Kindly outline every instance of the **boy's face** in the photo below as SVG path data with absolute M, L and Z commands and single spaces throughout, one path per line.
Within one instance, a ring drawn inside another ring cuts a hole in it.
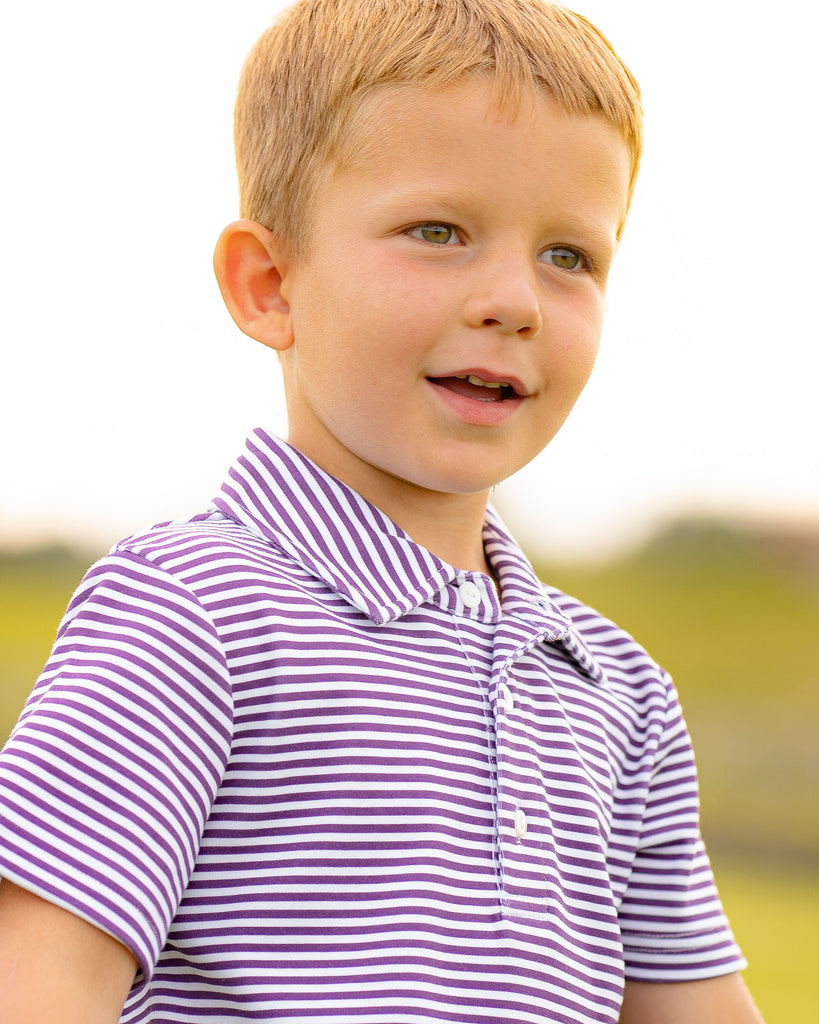
M 327 176 L 313 210 L 311 240 L 306 256 L 284 268 L 280 291 L 288 306 L 293 342 L 283 355 L 291 444 L 386 511 L 413 491 L 480 495 L 538 455 L 558 431 L 582 390 L 595 361 L 603 317 L 605 283 L 626 211 L 630 164 L 624 141 L 604 120 L 567 114 L 547 95 L 525 103 L 513 121 L 492 109 L 490 83 L 473 80 L 434 90 L 405 86 L 382 91 L 361 113 L 353 158 Z

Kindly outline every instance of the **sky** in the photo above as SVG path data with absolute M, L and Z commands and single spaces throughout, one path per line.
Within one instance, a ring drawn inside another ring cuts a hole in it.
M 232 144 L 232 104 L 244 54 L 284 4 L 257 0 L 149 0 L 129 5 L 91 0 L 32 0 L 6 12 L 0 47 L 3 150 L 0 181 L 4 243 L 0 252 L 0 335 L 4 368 L 0 407 L 0 547 L 62 539 L 105 548 L 123 534 L 205 508 L 253 426 L 286 433 L 283 398 L 275 355 L 238 332 L 222 305 L 211 269 L 212 248 L 223 226 L 238 216 Z M 667 5 L 653 0 L 579 0 L 573 6 L 601 28 L 641 82 L 646 112 L 646 151 L 629 221 L 609 285 L 607 325 L 595 374 L 564 429 L 541 456 L 495 492 L 494 502 L 530 552 L 556 558 L 598 558 L 631 545 L 671 517 L 702 514 L 819 523 L 817 257 L 815 38 L 819 16 L 794 0 L 764 7 L 728 0 Z

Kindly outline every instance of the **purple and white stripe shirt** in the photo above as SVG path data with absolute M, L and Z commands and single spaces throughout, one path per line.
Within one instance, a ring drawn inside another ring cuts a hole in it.
M 682 982 L 727 973 L 744 966 L 720 906 L 698 830 L 697 786 L 690 744 L 671 681 L 631 638 L 582 604 L 542 585 L 491 509 L 485 522 L 485 548 L 501 586 L 502 604 L 487 576 L 454 568 L 417 545 L 379 511 L 282 442 L 256 430 L 210 512 L 127 539 L 89 571 L 65 614 L 52 655 L 0 759 L 0 875 L 89 920 L 132 949 L 141 967 L 121 1019 L 129 1024 L 247 1020 L 387 1024 L 430 1022 L 612 1024 L 618 1019 L 624 978 Z

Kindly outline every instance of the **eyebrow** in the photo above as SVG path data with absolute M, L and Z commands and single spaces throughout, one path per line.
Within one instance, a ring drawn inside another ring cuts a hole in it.
M 411 203 L 428 203 L 455 206 L 480 204 L 480 199 L 478 195 L 463 191 L 444 190 L 433 185 L 416 186 L 411 185 L 398 187 L 392 190 L 385 190 L 379 194 L 379 199 L 383 199 L 385 205 L 404 202 Z

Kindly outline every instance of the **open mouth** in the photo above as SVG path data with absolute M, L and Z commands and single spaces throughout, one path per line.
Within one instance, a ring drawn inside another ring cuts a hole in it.
M 504 381 L 488 381 L 474 375 L 470 374 L 445 377 L 426 378 L 433 384 L 463 397 L 482 402 L 502 402 L 507 400 L 521 397 L 514 384 Z

